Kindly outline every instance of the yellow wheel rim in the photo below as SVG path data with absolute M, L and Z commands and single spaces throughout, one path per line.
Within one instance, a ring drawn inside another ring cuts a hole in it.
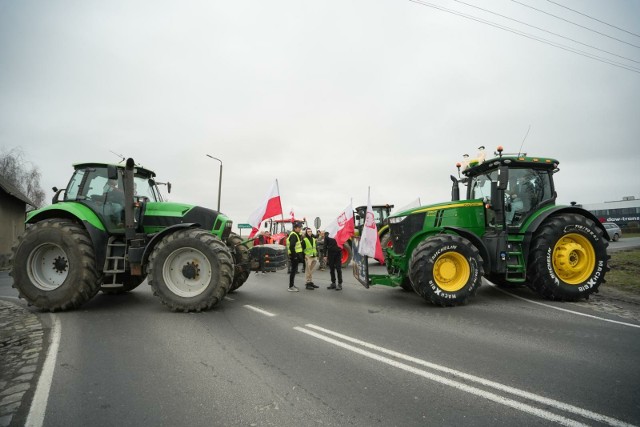
M 463 288 L 469 279 L 471 269 L 468 262 L 464 256 L 455 252 L 447 252 L 437 258 L 433 268 L 433 275 L 436 285 L 445 291 L 452 292 L 457 291 Z
M 564 236 L 555 244 L 552 256 L 554 270 L 558 277 L 570 285 L 578 285 L 583 283 L 589 278 L 595 267 L 596 261 L 595 251 L 590 241 L 580 234 L 571 233 Z

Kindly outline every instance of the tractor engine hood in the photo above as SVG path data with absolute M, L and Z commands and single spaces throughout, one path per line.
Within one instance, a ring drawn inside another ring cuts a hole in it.
M 146 204 L 143 222 L 144 229 L 157 228 L 163 229 L 170 226 L 183 223 L 195 223 L 199 224 L 200 228 L 212 231 L 217 230 L 232 222 L 223 214 L 214 210 L 202 207 L 179 203 L 167 202 L 150 202 Z

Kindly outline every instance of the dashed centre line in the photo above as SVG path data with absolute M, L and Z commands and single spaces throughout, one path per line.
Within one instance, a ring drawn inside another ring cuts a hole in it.
M 257 307 L 250 305 L 244 305 L 244 307 L 269 317 L 273 317 L 277 315 Z

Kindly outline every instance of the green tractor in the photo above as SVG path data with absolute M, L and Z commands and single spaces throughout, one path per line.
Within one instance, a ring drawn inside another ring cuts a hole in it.
M 163 201 L 153 171 L 137 166 L 130 157 L 124 166 L 100 163 L 84 163 L 74 165 L 75 170 L 66 190 L 57 190 L 51 205 L 28 213 L 26 230 L 13 248 L 12 269 L 13 285 L 28 303 L 46 311 L 55 311 L 77 308 L 98 293 L 119 294 L 133 290 L 147 278 L 156 296 L 173 311 L 202 311 L 213 307 L 229 292 L 239 288 L 247 279 L 251 270 L 258 266 L 260 257 L 270 257 L 271 264 L 283 268 L 287 253 L 275 248 L 263 248 L 253 253 L 244 246 L 240 237 L 232 233 L 232 221 L 220 212 L 197 206 Z
M 557 206 L 553 175 L 559 171 L 557 159 L 530 157 L 521 154 L 505 155 L 499 146 L 495 158 L 464 170 L 462 179 L 451 176 L 453 183 L 451 202 L 416 208 L 392 215 L 389 219 L 392 248 L 386 250 L 387 275 L 368 275 L 368 264 L 359 260 L 354 268 L 354 275 L 366 288 L 373 283 L 412 290 L 436 305 L 451 306 L 463 304 L 476 293 L 484 276 L 500 287 L 512 287 L 525 284 L 547 300 L 572 301 L 590 297 L 604 281 L 608 266 L 608 236 L 602 224 L 589 212 L 575 206 Z M 460 200 L 459 182 L 467 185 L 467 200 Z

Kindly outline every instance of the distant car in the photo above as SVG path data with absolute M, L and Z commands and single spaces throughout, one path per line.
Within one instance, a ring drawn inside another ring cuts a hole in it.
M 613 223 L 602 223 L 605 228 L 608 234 L 610 239 L 614 241 L 618 241 L 622 234 L 622 232 L 620 228 L 617 224 Z

